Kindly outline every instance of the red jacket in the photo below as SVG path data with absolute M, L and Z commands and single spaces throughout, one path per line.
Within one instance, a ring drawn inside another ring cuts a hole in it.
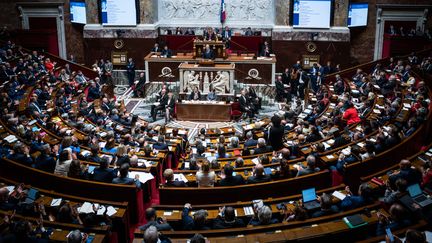
M 349 108 L 344 112 L 343 117 L 346 121 L 347 119 L 347 124 L 349 125 L 357 123 L 361 121 L 361 119 L 359 118 L 357 110 L 353 107 L 351 108 Z

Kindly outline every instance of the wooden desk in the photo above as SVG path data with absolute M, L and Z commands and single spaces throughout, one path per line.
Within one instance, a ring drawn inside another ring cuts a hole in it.
M 227 64 L 234 63 L 236 68 L 234 73 L 234 77 L 239 83 L 254 84 L 261 84 L 274 85 L 276 68 L 276 57 L 254 59 L 253 57 L 231 55 L 227 58 L 217 58 L 214 60 L 215 64 Z M 183 53 L 179 53 L 176 57 L 175 55 L 170 58 L 159 57 L 153 53 L 149 53 L 145 58 L 146 81 L 155 82 L 175 82 L 180 80 L 179 65 L 184 62 L 193 63 L 199 63 L 202 58 L 194 58 L 193 54 Z
M 231 105 L 227 104 L 214 103 L 178 103 L 176 112 L 178 120 L 182 120 L 205 121 L 230 121 L 231 119 L 230 117 Z

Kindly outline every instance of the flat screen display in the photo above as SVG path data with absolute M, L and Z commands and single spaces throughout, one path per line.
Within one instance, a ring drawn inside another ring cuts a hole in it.
M 293 9 L 293 27 L 302 28 L 330 28 L 331 10 L 332 3 L 331 0 L 294 0 Z
M 86 11 L 85 2 L 75 1 L 70 1 L 70 20 L 73 24 L 74 23 L 86 24 Z
M 136 8 L 136 0 L 101 0 L 101 13 L 102 25 L 111 26 L 134 26 L 137 24 L 136 13 L 137 13 Z
M 368 14 L 368 3 L 352 3 L 349 5 L 348 18 L 348 27 L 354 27 L 367 26 Z

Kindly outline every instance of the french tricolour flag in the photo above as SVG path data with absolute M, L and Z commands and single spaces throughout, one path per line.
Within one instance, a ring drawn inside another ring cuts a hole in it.
M 226 14 L 225 1 L 223 0 L 221 0 L 221 9 L 220 16 L 220 20 L 222 24 L 225 22 L 226 18 Z

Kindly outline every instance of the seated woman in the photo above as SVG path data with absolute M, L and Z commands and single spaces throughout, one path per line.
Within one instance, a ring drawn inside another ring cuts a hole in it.
M 206 159 L 201 165 L 201 166 L 200 170 L 196 173 L 196 180 L 198 184 L 198 187 L 213 187 L 216 179 L 216 176 L 214 171 L 210 171 L 210 165 L 208 161 Z
M 208 94 L 207 96 L 207 100 L 210 101 L 215 101 L 217 100 L 217 96 L 216 91 L 213 87 Z

